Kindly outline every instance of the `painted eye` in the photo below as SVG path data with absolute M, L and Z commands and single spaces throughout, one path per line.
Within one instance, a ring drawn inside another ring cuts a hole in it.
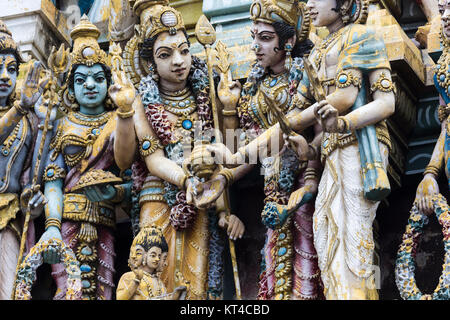
M 161 53 L 158 57 L 162 59 L 165 59 L 169 57 L 169 54 L 165 53 Z
M 105 78 L 103 77 L 97 77 L 96 80 L 97 82 L 101 83 L 105 81 Z
M 189 54 L 189 49 L 184 49 L 180 52 L 183 52 L 181 53 L 185 55 Z
M 9 69 L 8 67 L 8 72 L 11 73 L 16 73 L 17 69 L 14 67 L 10 67 Z
M 79 84 L 80 85 L 84 83 L 85 81 L 83 79 L 79 78 L 75 80 L 76 84 Z

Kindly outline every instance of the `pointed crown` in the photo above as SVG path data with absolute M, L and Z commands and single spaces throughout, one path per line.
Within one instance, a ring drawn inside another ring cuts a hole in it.
M 295 28 L 298 42 L 305 40 L 308 37 L 311 23 L 310 22 L 309 12 L 304 3 L 297 0 L 254 0 L 250 8 L 251 19 L 256 22 L 261 22 L 271 24 L 275 22 L 283 22 Z
M 22 62 L 22 58 L 19 53 L 17 43 L 13 40 L 12 35 L 12 34 L 5 24 L 1 19 L 0 21 L 0 51 L 6 50 L 7 49 L 11 49 L 17 53 L 15 58 L 19 59 L 18 63 Z
M 71 31 L 70 35 L 73 41 L 73 47 L 71 55 L 71 61 L 72 65 L 77 64 L 83 64 L 89 66 L 91 66 L 97 63 L 107 65 L 107 55 L 100 47 L 97 40 L 100 35 L 100 31 L 95 25 L 91 23 L 86 15 L 83 15 L 78 25 Z

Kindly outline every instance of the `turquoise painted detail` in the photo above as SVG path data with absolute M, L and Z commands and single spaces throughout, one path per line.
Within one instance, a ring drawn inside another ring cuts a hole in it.
M 284 240 L 286 238 L 286 234 L 285 233 L 281 233 L 278 238 L 280 240 Z
M 93 269 L 89 266 L 90 265 L 84 264 L 80 266 L 80 270 L 83 272 L 89 272 Z
M 285 247 L 281 247 L 278 251 L 278 256 L 284 256 L 282 255 L 286 254 L 287 250 Z
M 347 82 L 348 78 L 348 76 L 344 74 L 340 76 L 338 80 L 341 84 L 343 84 Z
M 285 267 L 285 263 L 281 263 L 277 266 L 276 270 L 279 271 L 283 270 Z
M 276 85 L 277 83 L 277 78 L 276 78 L 272 80 L 269 85 L 271 86 L 269 87 L 272 87 Z
M 83 288 L 87 288 L 86 289 L 91 287 L 91 285 L 89 281 L 87 280 L 82 280 L 82 284 Z
M 184 107 L 186 106 L 185 102 L 181 102 L 180 101 L 179 106 L 183 108 Z
M 9 155 L 9 151 L 7 149 L 3 149 L 2 152 L 2 153 L 4 156 L 8 156 Z
M 142 190 L 139 195 L 141 197 L 145 195 L 163 194 L 164 192 L 165 191 L 161 188 L 146 188 Z
M 143 142 L 142 146 L 143 150 L 148 150 L 151 146 L 151 142 L 147 140 Z
M 190 130 L 192 128 L 193 124 L 191 120 L 187 119 L 182 122 L 182 127 L 187 130 Z
M 285 282 L 285 280 L 283 279 L 279 279 L 277 282 L 277 286 L 282 286 Z
M 90 254 L 91 256 L 93 252 L 92 249 L 86 246 L 81 250 L 81 254 L 89 256 Z
M 47 172 L 47 177 L 51 178 L 52 177 L 54 176 L 54 169 L 49 169 Z

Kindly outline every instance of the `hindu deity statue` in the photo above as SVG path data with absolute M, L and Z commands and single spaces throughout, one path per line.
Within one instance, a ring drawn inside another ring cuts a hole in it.
M 314 210 L 313 199 L 317 191 L 319 173 L 321 167 L 319 159 L 300 160 L 292 149 L 287 148 L 281 154 L 261 159 L 264 177 L 265 206 L 261 215 L 263 224 L 267 227 L 265 244 L 262 250 L 262 263 L 258 299 L 318 299 L 321 295 L 319 270 L 317 263 L 317 257 L 312 238 L 312 217 Z M 292 99 L 303 74 L 303 65 L 302 56 L 310 51 L 312 44 L 308 39 L 310 22 L 309 16 L 304 4 L 297 1 L 281 1 L 277 2 L 258 0 L 253 2 L 250 11 L 252 21 L 251 34 L 253 39 L 252 48 L 255 52 L 257 60 L 243 88 L 237 110 L 241 128 L 246 133 L 240 137 L 248 141 L 260 135 L 280 120 L 280 114 L 285 115 L 290 113 L 297 105 L 292 104 Z M 229 171 L 228 180 L 236 181 L 251 169 L 252 165 L 245 164 Z M 287 207 L 289 196 L 296 189 L 300 189 L 299 198 L 303 199 L 302 206 Z M 305 135 L 309 141 L 315 136 L 312 128 Z M 223 114 L 228 117 L 233 116 L 232 112 L 224 110 Z M 310 104 L 304 103 L 300 108 L 306 108 Z
M 380 200 L 389 195 L 390 187 L 386 172 L 390 143 L 388 131 L 385 121 L 395 110 L 395 98 L 389 63 L 383 41 L 378 38 L 373 30 L 363 25 L 367 15 L 368 1 L 330 0 L 320 1 L 310 0 L 307 4 L 314 27 L 327 27 L 329 35 L 314 47 L 304 64 L 304 74 L 298 86 L 294 103 L 299 105 L 316 100 L 314 104 L 304 110 L 288 115 L 288 124 L 295 132 L 301 132 L 318 121 L 323 131 L 320 139 L 314 139 L 309 145 L 302 135 L 289 135 L 287 140 L 302 157 L 310 158 L 319 152 L 324 168 L 320 181 L 313 219 L 314 242 L 318 257 L 326 299 L 378 299 L 378 294 L 375 285 L 376 267 L 372 226 Z M 210 149 L 231 164 L 256 154 L 261 147 L 276 153 L 266 144 L 271 136 L 281 137 L 281 127 L 278 123 L 234 155 L 221 146 Z
M 446 155 L 448 146 L 447 145 L 447 128 L 448 116 L 450 113 L 450 109 L 448 105 L 450 102 L 450 94 L 448 90 L 447 79 L 450 75 L 447 69 L 450 57 L 450 1 L 446 1 L 440 0 L 438 4 L 441 17 L 441 42 L 443 46 L 443 51 L 441 56 L 436 65 L 436 71 L 434 77 L 435 86 L 439 94 L 440 105 L 438 111 L 439 120 L 441 121 L 441 132 L 432 154 L 430 161 L 424 172 L 424 177 L 417 189 L 415 202 L 419 210 L 427 215 L 433 213 L 433 203 L 432 198 L 439 193 L 439 187 L 437 182 L 441 169 L 444 168 L 448 179 L 449 172 L 447 162 L 448 159 Z
M 167 293 L 166 288 L 160 277 L 160 270 L 166 266 L 164 263 L 164 254 L 168 252 L 168 247 L 162 232 L 161 228 L 154 226 L 142 228 L 134 239 L 130 253 L 129 265 L 132 271 L 124 274 L 120 279 L 117 290 L 117 300 L 178 300 L 182 293 L 186 292 L 186 286 L 181 286 L 176 288 L 174 293 Z
M 133 106 L 127 109 L 119 109 L 123 116 L 119 117 L 116 130 L 120 132 L 127 132 L 116 143 L 121 151 L 115 155 L 120 168 L 128 168 L 135 159 L 133 150 L 138 150 L 139 158 L 133 163 L 132 218 L 137 218 L 136 229 L 143 228 L 154 224 L 161 228 L 169 246 L 167 257 L 167 268 L 161 273 L 161 278 L 168 291 L 172 293 L 179 283 L 177 275 L 181 274 L 184 279 L 190 283 L 190 289 L 187 295 L 187 299 L 203 299 L 220 296 L 222 291 L 223 264 L 222 259 L 223 244 L 220 237 L 218 226 L 218 217 L 214 209 L 209 210 L 196 208 L 199 193 L 209 187 L 183 169 L 183 164 L 189 157 L 189 152 L 194 142 L 194 131 L 206 132 L 212 128 L 212 115 L 210 104 L 209 85 L 208 70 L 205 62 L 191 55 L 189 50 L 190 44 L 181 15 L 174 9 L 168 6 L 168 1 L 157 1 L 141 0 L 134 3 L 133 9 L 140 22 L 136 27 L 136 34 L 127 44 L 123 55 L 125 69 L 133 84 L 139 87 Z M 234 215 L 230 219 L 237 228 L 242 228 L 242 222 Z M 135 131 L 137 138 L 129 133 Z
M 15 277 L 16 267 L 18 263 L 20 245 L 22 236 L 26 238 L 27 248 L 34 243 L 34 228 L 31 222 L 27 233 L 22 235 L 24 216 L 29 208 L 31 220 L 36 218 L 41 212 L 46 201 L 44 196 L 39 189 L 38 185 L 32 186 L 34 170 L 30 170 L 33 162 L 33 152 L 38 133 L 38 120 L 32 109 L 38 101 L 49 79 L 42 79 L 42 66 L 37 62 L 32 64 L 24 80 L 19 97 L 16 93 L 16 83 L 19 72 L 19 66 L 23 61 L 17 45 L 14 41 L 11 33 L 7 28 L 3 21 L 0 21 L 0 140 L 1 144 L 0 173 L 1 177 L 0 190 L 0 300 L 11 299 Z M 41 177 L 36 180 L 38 184 Z
M 80 265 L 82 281 L 82 299 L 111 299 L 113 294 L 114 256 L 114 247 L 115 207 L 125 199 L 129 190 L 126 184 L 121 184 L 120 171 L 114 160 L 114 145 L 116 118 L 115 105 L 127 104 L 126 93 L 127 86 L 120 86 L 125 75 L 117 69 L 110 70 L 108 55 L 99 46 L 97 39 L 101 33 L 84 15 L 80 22 L 70 33 L 74 42 L 70 57 L 71 65 L 67 76 L 63 99 L 70 105 L 67 114 L 53 122 L 52 138 L 44 172 L 45 189 L 44 193 L 48 201 L 45 210 L 46 219 L 44 232 L 39 242 L 55 238 L 61 240 L 73 250 Z M 50 247 L 43 254 L 44 262 L 52 264 L 52 274 L 57 286 L 56 299 L 65 299 L 67 274 L 63 265 L 58 263 L 60 258 L 54 249 Z

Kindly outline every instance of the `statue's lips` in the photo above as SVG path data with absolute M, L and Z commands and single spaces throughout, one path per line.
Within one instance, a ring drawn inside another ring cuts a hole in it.
M 172 71 L 175 73 L 180 74 L 181 74 L 185 72 L 186 70 L 186 68 L 179 68 Z
M 10 88 L 11 86 L 8 84 L 0 84 L 0 90 L 6 90 Z
M 84 94 L 86 95 L 84 96 L 90 97 L 94 97 L 99 93 L 97 92 L 88 92 Z

